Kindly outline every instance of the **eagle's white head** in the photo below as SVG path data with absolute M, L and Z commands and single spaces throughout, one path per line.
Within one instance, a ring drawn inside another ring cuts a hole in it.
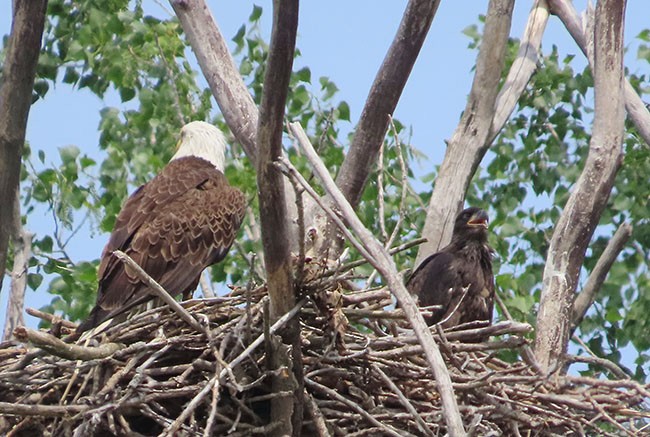
M 205 159 L 213 164 L 220 172 L 224 172 L 226 140 L 224 134 L 217 128 L 211 124 L 201 121 L 192 121 L 181 128 L 181 134 L 177 150 L 171 160 L 177 159 L 182 157 L 193 156 Z

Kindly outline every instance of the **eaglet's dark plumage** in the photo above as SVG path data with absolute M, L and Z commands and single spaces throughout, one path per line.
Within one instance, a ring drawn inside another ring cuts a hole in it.
M 429 325 L 440 323 L 442 327 L 446 328 L 473 321 L 484 320 L 491 322 L 492 318 L 494 298 L 494 279 L 491 260 L 493 251 L 487 244 L 488 217 L 485 211 L 474 207 L 463 210 L 456 218 L 451 243 L 438 252 L 425 259 L 410 277 L 406 285 L 411 294 L 416 296 L 420 307 L 437 306 L 441 308 L 432 310 L 432 314 L 424 318 Z
M 76 333 L 81 333 L 96 326 L 102 322 L 152 298 L 147 288 L 137 277 L 134 271 L 113 255 L 113 251 L 120 250 L 126 253 L 166 290 L 175 295 L 191 293 L 196 287 L 203 269 L 222 260 L 232 245 L 245 213 L 246 201 L 244 194 L 230 185 L 222 172 L 215 167 L 214 163 L 196 156 L 182 156 L 172 160 L 156 177 L 136 190 L 127 200 L 117 218 L 114 229 L 102 254 L 98 274 L 99 279 L 97 301 L 88 319 L 79 326 Z M 193 122 L 200 128 L 217 129 L 202 122 Z

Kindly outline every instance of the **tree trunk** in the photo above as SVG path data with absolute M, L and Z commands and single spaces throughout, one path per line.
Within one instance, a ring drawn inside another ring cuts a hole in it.
M 595 19 L 594 76 L 595 114 L 589 153 L 584 169 L 570 196 L 553 233 L 543 275 L 543 286 L 537 322 L 535 345 L 536 356 L 542 370 L 549 373 L 561 369 L 563 356 L 567 350 L 571 325 L 572 303 L 586 249 L 605 207 L 614 182 L 616 173 L 621 163 L 624 128 L 623 61 L 623 36 L 625 0 L 599 0 Z
M 268 291 L 270 298 L 270 317 L 272 323 L 293 308 L 296 302 L 290 243 L 290 218 L 287 214 L 287 207 L 284 188 L 284 177 L 275 163 L 282 155 L 282 144 L 284 112 L 293 63 L 298 20 L 299 0 L 274 0 L 273 17 L 273 27 L 263 88 L 257 136 L 258 151 L 257 176 L 260 217 Z M 300 436 L 302 421 L 302 398 L 304 390 L 299 323 L 297 318 L 291 322 L 281 334 L 284 344 L 291 344 L 291 374 L 278 371 L 273 380 L 273 389 L 276 394 L 285 392 L 288 386 L 295 386 L 289 382 L 294 378 L 298 383 L 293 392 L 294 396 L 277 396 L 272 400 L 271 421 L 284 424 L 272 432 L 278 436 L 289 434 Z M 287 359 L 279 356 L 272 359 L 272 363 L 288 363 Z M 275 347 L 271 350 L 276 354 L 286 353 L 286 347 Z
M 29 112 L 32 101 L 32 92 L 44 26 L 47 0 L 22 0 L 14 2 L 14 15 L 3 70 L 3 81 L 0 91 L 0 259 L 0 272 L 4 273 L 6 265 L 8 244 L 14 212 L 14 200 L 19 184 L 21 158 Z

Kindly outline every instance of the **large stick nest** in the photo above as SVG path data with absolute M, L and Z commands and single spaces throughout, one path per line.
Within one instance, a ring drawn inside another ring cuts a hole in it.
M 183 307 L 206 327 L 201 333 L 190 327 L 166 306 L 150 309 L 94 335 L 90 346 L 116 344 L 107 357 L 75 361 L 12 343 L 0 345 L 0 435 L 242 435 L 265 434 L 275 426 L 270 421 L 270 400 L 288 393 L 272 393 L 271 380 L 279 371 L 269 368 L 265 353 L 268 336 L 254 349 L 246 348 L 269 327 L 264 310 L 266 300 L 264 287 L 248 291 L 239 287 L 226 297 L 184 302 Z M 387 290 L 341 293 L 341 282 L 323 275 L 302 288 L 307 298 L 299 313 L 305 386 L 303 435 L 441 435 L 446 432 L 439 396 L 419 343 L 397 311 L 385 310 L 391 302 Z M 573 376 L 542 377 L 532 367 L 517 359 L 527 342 L 525 335 L 531 328 L 523 323 L 501 322 L 489 327 L 473 327 L 446 333 L 432 327 L 449 369 L 466 429 L 477 435 L 637 435 L 648 422 L 648 387 L 621 376 L 610 379 Z

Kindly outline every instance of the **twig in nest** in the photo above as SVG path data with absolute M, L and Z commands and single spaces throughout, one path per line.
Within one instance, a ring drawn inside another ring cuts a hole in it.
M 125 253 L 119 250 L 115 250 L 113 253 L 115 256 L 134 270 L 138 279 L 145 283 L 154 294 L 165 302 L 172 310 L 178 314 L 181 319 L 187 323 L 194 329 L 199 332 L 205 333 L 206 329 L 165 290 L 161 285 L 150 276 L 132 259 Z
M 75 329 L 78 325 L 53 314 L 48 313 L 32 308 L 26 308 L 26 313 L 32 316 L 51 323 L 52 324 L 59 323 L 63 326 L 67 328 Z
M 97 347 L 85 347 L 73 344 L 69 344 L 49 334 L 24 327 L 19 327 L 14 330 L 14 335 L 19 341 L 28 342 L 41 349 L 53 355 L 72 360 L 80 360 L 85 361 L 104 358 L 112 355 L 117 351 L 125 347 L 124 345 L 116 343 L 107 343 Z
M 380 428 L 388 435 L 396 437 L 400 437 L 404 435 L 413 435 L 404 431 L 403 434 L 391 426 L 384 424 L 375 418 L 362 407 L 356 403 L 346 398 L 335 391 L 312 380 L 306 377 L 305 380 L 306 385 L 322 393 L 330 398 L 339 402 L 347 406 L 363 417 L 375 426 Z
M 372 368 L 397 396 L 402 404 L 413 417 L 416 421 L 417 425 L 421 432 L 433 437 L 434 433 L 428 427 L 425 422 L 409 400 L 387 374 L 376 364 L 372 364 Z

